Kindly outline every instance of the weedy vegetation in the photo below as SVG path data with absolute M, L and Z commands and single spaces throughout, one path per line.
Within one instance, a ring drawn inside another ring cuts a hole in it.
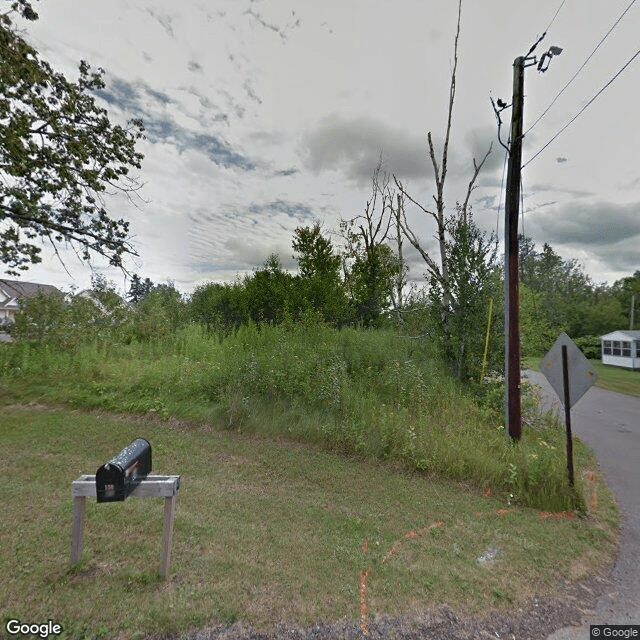
M 7 394 L 18 398 L 126 413 L 199 421 L 235 432 L 261 434 L 322 445 L 332 452 L 404 463 L 409 470 L 436 474 L 508 497 L 513 503 L 548 510 L 585 509 L 582 494 L 567 489 L 563 431 L 553 420 L 536 416 L 533 397 L 529 402 L 529 426 L 518 444 L 506 442 L 502 418 L 502 382 L 488 382 L 471 391 L 446 373 L 431 353 L 429 343 L 407 340 L 392 331 L 337 330 L 312 319 L 278 326 L 249 324 L 222 338 L 193 324 L 156 340 L 121 344 L 97 341 L 60 352 L 54 345 L 35 346 L 27 341 L 8 346 L 0 354 L 0 365 Z M 578 465 L 587 454 L 578 450 Z

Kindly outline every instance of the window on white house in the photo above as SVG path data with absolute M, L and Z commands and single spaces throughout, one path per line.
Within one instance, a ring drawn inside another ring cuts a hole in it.
M 622 356 L 625 357 L 631 357 L 631 342 L 627 341 L 623 341 L 622 344 Z
M 612 355 L 612 345 L 611 341 L 607 340 L 606 340 L 604 341 L 603 342 L 603 355 Z M 640 342 L 639 345 L 640 347 Z
M 616 356 L 620 356 L 621 354 L 621 346 L 620 341 L 613 341 L 612 355 Z

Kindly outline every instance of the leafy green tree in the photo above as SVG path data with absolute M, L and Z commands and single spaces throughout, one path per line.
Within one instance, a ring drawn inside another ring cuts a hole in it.
M 125 302 L 117 291 L 115 283 L 109 280 L 102 274 L 94 273 L 91 277 L 91 287 L 87 293 L 88 298 L 94 300 L 105 315 L 111 315 L 125 309 Z
M 18 340 L 27 340 L 37 343 L 54 342 L 63 347 L 69 346 L 61 339 L 65 332 L 64 327 L 67 323 L 65 299 L 64 294 L 57 292 L 46 293 L 40 290 L 36 295 L 21 301 L 20 307 L 11 330 L 13 337 Z
M 490 299 L 499 300 L 501 293 L 501 283 L 496 251 L 495 237 L 487 235 L 479 229 L 473 220 L 470 209 L 458 205 L 456 213 L 447 218 L 445 227 L 446 231 L 444 259 L 444 269 L 430 269 L 429 297 L 432 303 L 432 320 L 438 336 L 445 362 L 460 380 L 475 378 L 480 369 L 483 357 Z M 490 350 L 488 354 L 488 366 L 493 369 L 502 367 L 502 340 L 497 338 L 500 318 L 499 306 L 496 302 L 493 312 L 493 330 L 490 337 Z
M 188 321 L 188 305 L 172 281 L 156 285 L 147 276 L 143 281 L 138 274 L 133 274 L 131 284 L 126 296 L 135 309 L 136 324 L 151 323 L 149 327 L 157 327 L 166 324 L 167 331 L 174 331 Z M 151 328 L 140 333 L 150 336 L 154 334 L 164 335 L 164 330 Z M 156 318 L 152 323 L 150 319 L 145 320 L 145 314 Z
M 521 282 L 519 287 L 520 307 L 519 313 L 520 323 L 521 357 L 531 357 L 540 356 L 548 350 L 558 336 L 558 332 L 552 328 L 549 320 L 542 293 L 531 288 L 528 284 Z
M 605 333 L 623 325 L 623 311 L 614 289 L 604 285 L 595 285 L 584 272 L 581 264 L 575 259 L 565 260 L 555 252 L 549 244 L 545 243 L 541 251 L 537 251 L 535 245 L 530 239 L 521 237 L 520 272 L 521 283 L 527 287 L 535 302 L 538 321 L 542 323 L 541 331 L 550 335 L 550 342 L 543 347 L 543 351 L 549 348 L 557 335 L 563 331 L 575 339 L 581 337 Z
M 390 307 L 401 267 L 396 256 L 388 245 L 382 243 L 366 245 L 362 242 L 354 255 L 354 260 L 349 273 L 348 281 L 355 308 L 356 319 L 366 326 L 376 326 L 380 323 L 384 313 Z
M 520 281 L 538 294 L 537 303 L 544 310 L 549 327 L 554 335 L 564 331 L 574 338 L 578 335 L 578 328 L 585 318 L 580 316 L 580 308 L 585 297 L 590 291 L 590 283 L 577 260 L 564 261 L 547 242 L 541 252 L 536 251 L 534 244 L 528 239 L 522 241 L 524 250 L 520 257 Z
M 170 333 L 173 328 L 170 316 L 168 311 L 164 304 L 161 296 L 154 292 L 149 294 L 140 300 L 131 313 L 132 318 L 131 328 L 132 336 L 139 341 L 143 341 L 161 338 Z
M 601 342 L 600 335 L 587 335 L 575 339 L 576 344 L 587 358 L 599 360 L 601 356 Z
M 143 281 L 138 274 L 133 274 L 130 287 L 127 293 L 127 299 L 131 302 L 135 304 L 139 302 L 149 293 L 153 290 L 154 286 L 153 282 L 148 277 Z
M 66 296 L 61 293 L 47 293 L 39 292 L 37 295 L 22 301 L 12 331 L 13 336 L 18 340 L 26 340 L 39 345 L 50 345 L 62 350 L 71 349 L 83 344 L 96 341 L 109 343 L 118 338 L 125 318 L 122 312 L 113 316 L 101 304 L 97 305 L 95 300 L 84 295 Z M 115 317 L 119 320 L 113 323 Z
M 397 194 L 389 187 L 389 175 L 382 172 L 382 157 L 372 174 L 372 191 L 363 213 L 349 220 L 342 220 L 340 224 L 341 233 L 346 243 L 344 258 L 345 283 L 355 311 L 355 319 L 367 327 L 379 325 L 383 318 L 383 314 L 392 306 L 397 310 L 402 304 L 402 288 L 405 282 L 406 269 L 402 255 L 401 218 L 404 212 L 402 194 Z M 397 239 L 397 255 L 387 243 L 392 219 L 396 222 Z M 397 197 L 397 206 L 393 205 Z
M 0 1 L 0 68 L 0 220 L 3 224 L 0 234 L 0 259 L 7 267 L 7 272 L 15 275 L 41 260 L 41 248 L 35 241 L 49 240 L 56 251 L 61 243 L 71 244 L 82 259 L 89 262 L 92 252 L 105 256 L 112 265 L 121 266 L 123 254 L 135 252 L 128 240 L 128 221 L 111 219 L 106 209 L 103 195 L 109 187 L 129 193 L 139 188 L 139 182 L 128 174 L 132 168 L 140 168 L 143 155 L 135 149 L 136 141 L 143 137 L 143 126 L 140 120 L 130 120 L 126 127 L 111 124 L 104 109 L 96 105 L 92 92 L 104 88 L 104 70 L 93 71 L 85 61 L 80 61 L 78 82 L 72 82 L 41 59 L 37 51 L 22 38 L 13 22 L 16 15 L 31 21 L 39 18 L 28 0 Z
M 611 291 L 620 305 L 621 311 L 620 325 L 614 328 L 629 328 L 631 325 L 631 311 L 632 303 L 635 295 L 635 301 L 634 320 L 632 329 L 638 329 L 640 325 L 640 269 L 631 276 L 616 281 L 612 286 Z
M 158 306 L 163 312 L 167 320 L 170 330 L 174 331 L 188 322 L 188 306 L 182 295 L 176 288 L 174 282 L 169 281 L 153 286 L 141 302 L 143 308 L 145 302 L 149 299 L 151 306 Z
M 312 227 L 296 227 L 292 244 L 300 271 L 301 276 L 308 279 L 317 278 L 324 280 L 339 280 L 339 271 L 341 264 L 341 258 L 334 253 L 331 241 L 322 235 L 320 222 L 316 222 Z
M 249 317 L 245 305 L 245 296 L 243 286 L 239 281 L 233 284 L 208 283 L 198 286 L 192 294 L 189 306 L 192 317 L 195 321 L 206 325 L 208 331 L 216 331 L 223 334 L 240 326 L 247 323 Z
M 224 334 L 250 322 L 278 324 L 296 313 L 303 303 L 299 293 L 300 289 L 294 276 L 284 271 L 277 254 L 272 254 L 259 269 L 232 284 L 209 283 L 199 286 L 191 296 L 190 307 L 192 316 L 196 321 L 206 324 L 208 329 Z
M 321 314 L 325 321 L 335 324 L 341 324 L 349 318 L 349 306 L 344 286 L 340 274 L 342 258 L 335 253 L 330 239 L 323 237 L 320 223 L 316 223 L 311 227 L 300 227 L 295 230 L 294 238 L 292 244 L 300 271 L 296 284 L 304 300 L 303 304 L 311 308 Z M 297 305 L 291 299 L 290 311 L 295 315 Z
M 265 262 L 262 268 L 257 270 L 251 275 L 245 276 L 243 283 L 245 298 L 245 303 L 250 319 L 257 324 L 264 322 L 272 324 L 280 324 L 286 317 L 291 315 L 292 307 L 298 307 L 299 303 L 295 299 L 294 285 L 295 281 L 294 277 L 283 270 L 278 254 L 271 254 Z
M 628 327 L 629 320 L 621 301 L 615 294 L 613 288 L 607 285 L 594 285 L 589 296 L 585 299 L 584 322 L 581 336 L 599 336 L 617 329 Z

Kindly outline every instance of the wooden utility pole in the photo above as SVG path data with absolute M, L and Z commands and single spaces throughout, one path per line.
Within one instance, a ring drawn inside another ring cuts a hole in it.
M 634 330 L 634 326 L 635 308 L 636 295 L 632 294 L 631 304 L 630 317 L 630 331 Z
M 514 60 L 514 71 L 511 127 L 505 203 L 505 302 L 504 306 L 505 318 L 505 425 L 506 433 L 516 441 L 521 435 L 520 358 L 519 309 L 519 293 L 518 270 L 519 256 L 518 223 L 520 196 L 523 118 L 525 57 L 521 56 Z

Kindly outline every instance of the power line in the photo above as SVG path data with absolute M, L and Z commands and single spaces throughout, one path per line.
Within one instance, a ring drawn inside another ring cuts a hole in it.
M 540 43 L 546 36 L 548 31 L 554 22 L 557 16 L 567 0 L 562 0 L 561 4 L 556 11 L 551 21 L 545 30 L 542 34 L 530 48 L 526 54 L 522 57 L 528 58 L 530 56 Z
M 606 39 L 621 21 L 636 1 L 637 0 L 632 0 L 627 7 L 600 41 L 571 78 L 556 95 L 552 101 L 548 106 L 529 128 L 526 130 L 525 135 L 529 133 L 546 114 L 564 92 L 572 83 L 596 52 Z
M 639 49 L 616 74 L 597 92 L 577 114 L 554 135 L 545 145 L 521 167 L 524 168 L 543 151 L 565 130 L 601 95 L 608 86 L 612 84 L 633 61 L 640 53 Z
M 531 47 L 528 51 L 523 57 L 528 58 L 533 52 L 540 43 L 546 36 L 548 31 L 555 21 L 560 11 L 565 4 L 566 0 L 562 0 L 561 4 L 556 11 L 548 26 L 542 34 Z
M 545 34 L 547 33 L 552 25 L 555 21 L 560 11 L 564 5 L 566 1 L 567 0 L 563 0 L 553 17 L 551 21 L 545 30 Z

